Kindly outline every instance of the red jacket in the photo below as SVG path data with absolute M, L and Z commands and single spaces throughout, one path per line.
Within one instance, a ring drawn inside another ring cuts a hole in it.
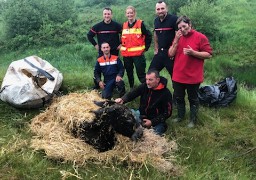
M 131 28 L 129 28 L 128 23 L 128 21 L 123 24 L 122 36 L 121 38 L 122 46 L 120 50 L 121 50 L 121 55 L 125 57 L 138 56 L 142 55 L 145 49 L 145 35 L 142 34 L 142 28 L 141 30 L 142 20 L 137 20 L 133 27 Z
M 181 36 L 178 45 L 174 60 L 173 75 L 172 80 L 176 82 L 188 84 L 197 84 L 203 82 L 204 60 L 191 56 L 185 55 L 183 52 L 183 48 L 187 48 L 189 46 L 188 45 L 193 49 L 197 51 L 204 51 L 209 53 L 212 54 L 212 49 L 206 36 L 201 33 L 194 30 L 191 30 L 188 35 L 184 36 Z

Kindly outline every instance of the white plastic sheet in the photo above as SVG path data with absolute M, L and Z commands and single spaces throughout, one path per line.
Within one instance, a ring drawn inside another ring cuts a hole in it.
M 31 56 L 23 59 L 12 62 L 9 66 L 6 73 L 1 86 L 0 96 L 1 100 L 19 108 L 37 108 L 43 106 L 45 102 L 52 98 L 53 93 L 58 91 L 62 83 L 63 77 L 61 73 L 48 62 L 36 56 Z M 44 76 L 36 67 L 40 68 L 41 70 L 45 71 L 50 74 L 53 78 L 51 80 Z M 31 62 L 35 67 L 31 66 Z

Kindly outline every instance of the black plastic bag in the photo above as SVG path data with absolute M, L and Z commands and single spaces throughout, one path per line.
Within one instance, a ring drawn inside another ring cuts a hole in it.
M 209 85 L 200 87 L 199 90 L 198 96 L 199 98 L 200 104 L 205 105 L 211 107 L 225 107 L 229 105 L 236 97 L 237 93 L 237 84 L 234 78 L 232 77 L 228 77 L 213 85 Z

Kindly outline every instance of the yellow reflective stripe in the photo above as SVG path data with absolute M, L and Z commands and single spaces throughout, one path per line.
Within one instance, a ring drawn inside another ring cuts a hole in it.
M 145 49 L 145 45 L 142 46 L 136 47 L 127 48 L 129 49 L 127 50 L 131 52 L 132 51 L 137 51 L 144 50 Z
M 142 34 L 142 32 L 140 28 L 139 29 L 135 28 L 132 28 L 128 29 L 123 29 L 122 34 L 122 35 L 131 34 Z
M 120 50 L 124 50 L 123 51 L 127 49 L 126 47 L 122 46 L 121 46 Z

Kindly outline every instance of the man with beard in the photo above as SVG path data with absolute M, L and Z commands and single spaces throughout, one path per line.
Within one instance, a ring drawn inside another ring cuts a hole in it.
M 103 52 L 103 56 L 99 57 L 95 65 L 94 73 L 95 81 L 95 85 L 100 87 L 101 90 L 102 88 L 102 98 L 109 99 L 111 99 L 114 88 L 116 88 L 119 93 L 120 97 L 124 95 L 125 91 L 125 86 L 124 82 L 122 78 L 124 74 L 124 68 L 122 62 L 118 57 L 119 56 L 111 55 L 110 53 L 110 49 L 111 51 L 109 44 L 105 42 L 104 41 L 101 45 L 101 51 Z M 102 82 L 101 78 L 101 75 L 103 74 L 104 79 Z
M 154 69 L 160 72 L 163 68 L 166 68 L 172 78 L 173 66 L 173 61 L 168 55 L 168 50 L 171 45 L 173 40 L 175 36 L 175 31 L 177 30 L 177 26 L 176 23 L 177 17 L 176 15 L 172 15 L 168 13 L 168 9 L 166 3 L 163 1 L 158 1 L 156 4 L 156 9 L 155 7 L 157 17 L 156 18 L 154 22 L 154 56 L 152 61 L 149 67 L 149 69 Z
M 146 82 L 133 89 L 133 90 L 127 93 L 122 97 L 115 100 L 116 102 L 121 104 L 129 102 L 138 97 L 140 97 L 140 101 L 139 110 L 135 112 L 137 117 L 138 115 L 137 121 L 141 121 L 142 126 L 146 128 L 153 128 L 157 134 L 162 135 L 167 129 L 166 120 L 171 116 L 172 112 L 172 95 L 167 86 L 167 79 L 160 76 L 158 71 L 154 70 L 149 70 L 146 74 Z
M 122 28 L 120 24 L 112 20 L 112 15 L 113 17 L 112 10 L 109 8 L 104 8 L 103 13 L 103 21 L 98 23 L 91 28 L 87 35 L 87 37 L 88 39 L 98 52 L 99 54 L 98 58 L 99 57 L 103 55 L 103 51 L 102 53 L 100 46 L 103 42 L 107 42 L 110 46 L 111 50 L 110 54 L 118 56 L 121 45 L 119 44 L 121 44 L 119 35 L 121 34 Z M 97 43 L 94 38 L 95 34 L 97 37 Z

